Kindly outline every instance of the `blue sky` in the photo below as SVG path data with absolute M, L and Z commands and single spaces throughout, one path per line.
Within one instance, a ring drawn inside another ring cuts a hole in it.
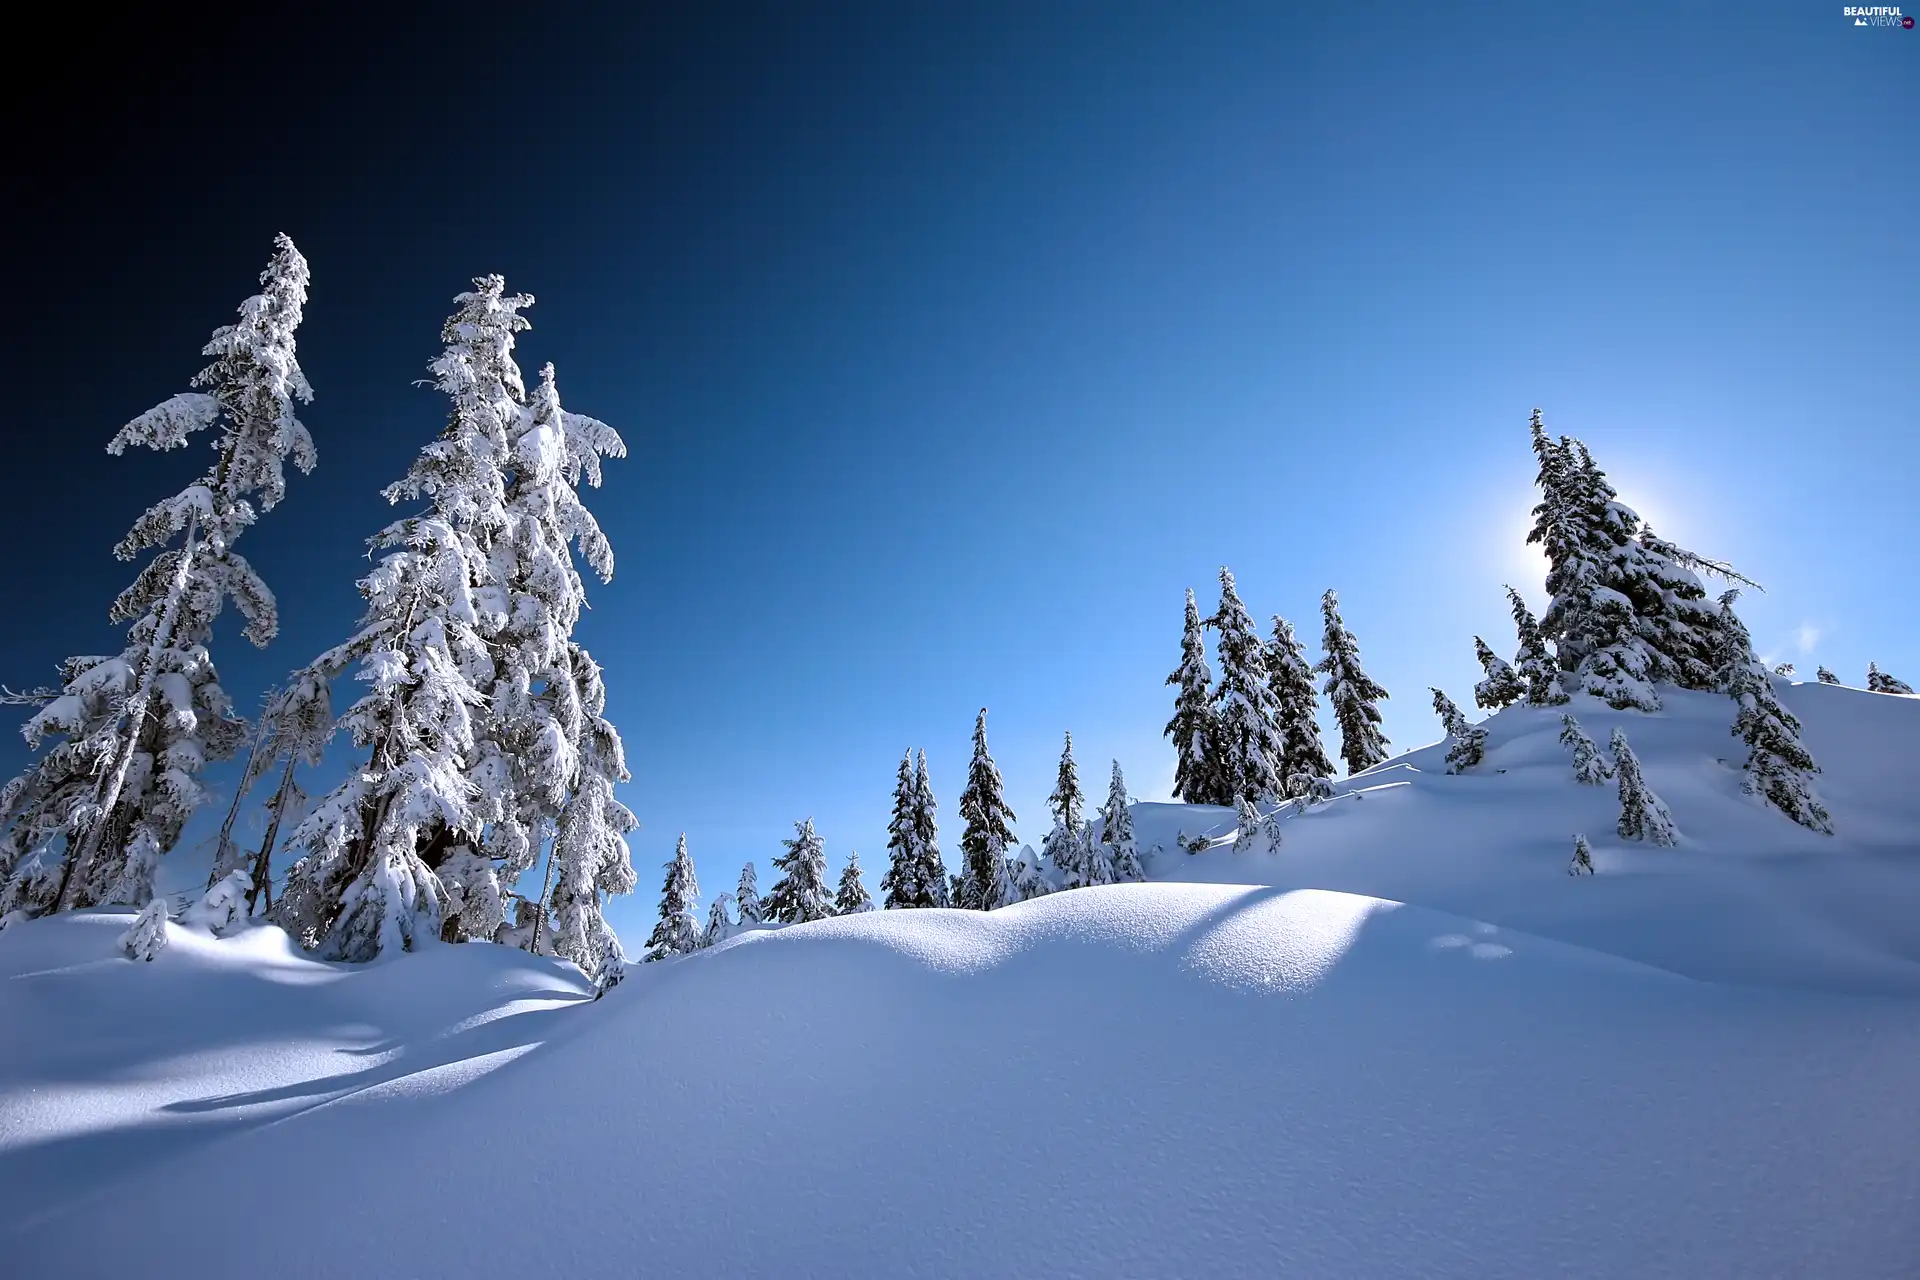
M 1282 611 L 1317 648 L 1319 592 L 1338 588 L 1399 748 L 1437 738 L 1426 686 L 1470 696 L 1473 633 L 1510 649 L 1503 581 L 1540 600 L 1539 567 L 1521 543 L 1531 499 L 1527 412 L 1588 441 L 1622 493 L 1666 535 L 1760 579 L 1744 613 L 1768 653 L 1860 683 L 1868 660 L 1917 678 L 1914 515 L 1920 32 L 1853 28 L 1834 5 L 1717 6 L 971 6 L 611 15 L 507 35 L 400 17 L 376 41 L 311 20 L 287 34 L 282 94 L 208 153 L 225 86 L 189 73 L 120 81 L 105 115 L 30 147 L 24 178 L 31 232 L 8 243 L 16 532 L 0 672 L 16 688 L 114 642 L 104 611 L 130 572 L 107 554 L 134 514 L 200 464 L 197 456 L 109 460 L 100 449 L 123 420 L 181 387 L 284 229 L 313 261 L 314 291 L 301 343 L 322 467 L 249 537 L 249 553 L 283 598 L 284 634 L 262 655 L 229 633 L 215 658 L 242 706 L 352 625 L 365 538 L 388 516 L 377 496 L 442 420 L 422 377 L 453 293 L 488 270 L 538 296 L 522 364 L 556 363 L 567 405 L 615 424 L 633 449 L 592 501 L 620 558 L 582 633 L 604 665 L 632 767 L 641 891 L 614 916 L 630 939 L 649 926 L 664 861 L 683 830 L 709 894 L 777 853 L 794 820 L 813 815 L 835 862 L 858 847 L 877 894 L 894 766 L 907 746 L 928 750 L 951 866 L 973 714 L 983 704 L 1023 838 L 1037 842 L 1063 730 L 1096 796 L 1117 756 L 1139 798 L 1166 798 L 1173 758 L 1163 738 L 1186 586 L 1211 608 L 1226 563 L 1258 618 Z M 0 767 L 25 760 L 9 734 Z

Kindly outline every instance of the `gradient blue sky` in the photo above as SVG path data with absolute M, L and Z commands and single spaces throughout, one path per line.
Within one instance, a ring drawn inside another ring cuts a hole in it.
M 295 15 L 273 32 L 144 28 L 75 37 L 73 109 L 21 140 L 21 227 L 7 242 L 12 534 L 0 677 L 35 684 L 65 655 L 113 645 L 105 608 L 131 572 L 107 554 L 135 513 L 202 463 L 196 456 L 110 460 L 101 448 L 124 419 L 185 385 L 204 337 L 250 289 L 278 229 L 295 236 L 315 270 L 302 346 L 322 464 L 247 540 L 286 613 L 282 638 L 262 655 L 228 633 L 216 658 L 242 706 L 352 625 L 365 540 L 389 515 L 376 496 L 443 419 L 422 377 L 453 294 L 488 270 L 539 297 L 522 363 L 556 362 L 566 403 L 620 427 L 633 450 L 592 500 L 620 558 L 582 633 L 605 666 L 632 767 L 641 891 L 614 915 L 631 942 L 645 935 L 674 837 L 684 830 L 709 894 L 777 853 L 795 818 L 814 816 L 835 864 L 858 847 L 877 894 L 894 763 L 908 745 L 928 749 L 951 865 L 973 713 L 984 704 L 1023 839 L 1038 841 L 1062 731 L 1072 729 L 1090 792 L 1118 756 L 1139 798 L 1166 798 L 1173 756 L 1162 738 L 1186 586 L 1211 607 L 1223 563 L 1260 619 L 1280 610 L 1317 644 L 1319 592 L 1338 587 L 1400 749 L 1437 738 L 1426 686 L 1469 696 L 1474 632 L 1510 648 L 1502 581 L 1540 597 L 1539 566 L 1520 543 L 1531 499 L 1527 412 L 1588 441 L 1625 496 L 1676 541 L 1733 561 L 1768 587 L 1745 611 L 1767 652 L 1861 682 L 1868 659 L 1917 679 L 1915 337 L 1920 331 L 1920 32 L 1853 28 L 1835 5 L 1042 5 L 742 7 L 516 15 L 511 32 L 421 9 L 377 27 Z M 0 769 L 25 760 L 9 732 Z

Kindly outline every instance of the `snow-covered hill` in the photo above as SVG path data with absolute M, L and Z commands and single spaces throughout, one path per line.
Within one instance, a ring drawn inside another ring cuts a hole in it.
M 1726 698 L 1674 693 L 1659 717 L 1573 707 L 1596 740 L 1621 722 L 1684 835 L 1677 849 L 1626 847 L 1612 837 L 1613 790 L 1573 784 L 1551 714 L 1515 708 L 1492 719 L 1486 764 L 1453 778 L 1427 748 L 1370 771 L 1315 813 L 1285 819 L 1279 853 L 1180 852 L 1173 836 L 1231 829 L 1231 811 L 1140 805 L 1135 816 L 1154 882 L 1059 894 L 995 912 L 885 912 L 742 936 L 684 960 L 644 966 L 598 1004 L 573 969 L 493 946 L 447 947 L 360 969 L 311 962 L 269 929 L 218 942 L 181 930 L 152 966 L 116 958 L 125 912 L 39 920 L 0 935 L 0 1171 L 8 1274 L 1043 1276 L 1908 1276 L 1920 1251 L 1920 766 L 1920 700 L 1800 685 L 1782 695 L 1806 726 L 1838 835 L 1814 836 L 1741 796 Z M 1593 840 L 1597 876 L 1564 874 L 1575 830 Z

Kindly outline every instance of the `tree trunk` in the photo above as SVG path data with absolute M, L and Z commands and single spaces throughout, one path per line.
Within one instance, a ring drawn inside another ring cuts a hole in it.
M 274 798 L 270 805 L 269 823 L 261 846 L 253 861 L 252 880 L 248 893 L 249 915 L 253 914 L 257 902 L 264 896 L 270 897 L 270 858 L 293 785 L 297 754 L 290 751 Z

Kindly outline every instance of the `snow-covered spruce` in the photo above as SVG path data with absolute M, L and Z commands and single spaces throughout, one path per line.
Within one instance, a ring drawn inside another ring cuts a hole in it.
M 1056 777 L 1056 785 L 1048 800 L 1054 823 L 1042 845 L 1041 855 L 1058 872 L 1063 887 L 1069 889 L 1106 883 L 1105 868 L 1088 845 L 1084 832 L 1084 795 L 1077 777 L 1077 766 L 1072 753 L 1071 732 L 1065 734 L 1065 742 Z
M 775 866 L 784 873 L 769 892 L 765 903 L 767 918 L 772 922 L 794 924 L 824 919 L 834 914 L 834 903 L 826 885 L 826 860 L 823 842 L 810 817 L 796 824 L 796 838 L 782 842 L 788 852 L 774 860 Z
M 1431 688 L 1434 710 L 1451 742 L 1446 758 L 1450 773 L 1459 773 L 1480 763 L 1484 757 L 1487 732 L 1484 727 L 1469 723 L 1455 703 L 1438 688 Z
M 1823 665 L 1817 668 L 1817 679 L 1820 684 L 1837 685 L 1841 682 L 1836 674 Z
M 1573 715 L 1564 712 L 1561 717 L 1562 729 L 1558 740 L 1571 754 L 1574 780 L 1583 785 L 1599 785 L 1613 776 L 1613 769 Z
M 1474 636 L 1476 656 L 1484 672 L 1484 678 L 1475 685 L 1474 694 L 1476 706 L 1484 710 L 1496 711 L 1520 701 L 1526 694 L 1527 686 L 1511 666 L 1498 656 L 1480 636 Z
M 1211 670 L 1207 661 L 1201 619 L 1192 589 L 1187 589 L 1181 663 L 1165 682 L 1178 688 L 1173 716 L 1163 733 L 1172 740 L 1176 753 L 1174 794 L 1187 804 L 1220 804 L 1222 793 L 1219 726 L 1213 703 Z
M 248 873 L 247 914 L 271 908 L 272 854 L 283 823 L 305 799 L 295 780 L 299 766 L 318 767 L 336 726 L 331 703 L 331 681 L 322 673 L 310 667 L 295 672 L 269 696 L 257 727 L 255 745 L 218 837 L 209 888 L 218 880 L 242 869 Z M 242 805 L 252 786 L 278 765 L 279 773 L 274 792 L 266 801 L 267 824 L 258 849 L 248 850 L 233 839 L 233 829 Z
M 251 884 L 251 874 L 243 869 L 238 869 L 217 880 L 183 913 L 182 924 L 205 929 L 216 936 L 224 936 L 247 919 L 247 897 Z
M 1277 706 L 1278 726 L 1283 746 L 1279 770 L 1285 795 L 1296 795 L 1295 779 L 1308 779 L 1307 788 L 1316 791 L 1318 781 L 1330 779 L 1336 770 L 1323 745 L 1317 720 L 1318 696 L 1312 667 L 1306 659 L 1305 649 L 1287 620 L 1278 614 L 1272 616 L 1273 636 L 1266 651 L 1270 682 Z
M 1610 737 L 1610 749 L 1618 785 L 1620 811 L 1616 832 L 1624 839 L 1646 840 L 1661 846 L 1672 846 L 1677 843 L 1677 834 L 1669 810 L 1647 783 L 1625 734 L 1619 727 L 1614 727 Z
M 1773 674 L 1784 677 L 1792 677 L 1795 673 L 1795 664 L 1789 662 L 1775 665 Z
M 733 894 L 722 892 L 714 898 L 710 906 L 705 926 L 700 935 L 699 945 L 703 948 L 716 945 L 734 934 L 737 926 L 729 914 L 729 907 L 733 900 Z
M 1256 851 L 1263 845 L 1265 837 L 1258 814 L 1252 802 L 1242 795 L 1235 801 L 1236 829 L 1232 850 L 1236 854 L 1244 852 Z
M 766 918 L 764 902 L 758 891 L 756 866 L 750 860 L 743 867 L 734 896 L 739 925 L 743 928 L 763 923 Z
M 1591 848 L 1585 836 L 1577 833 L 1574 837 L 1574 847 L 1567 874 L 1575 876 L 1595 874 L 1591 856 Z
M 1722 654 L 1717 679 L 1739 708 L 1731 732 L 1747 745 L 1744 790 L 1765 800 L 1798 824 L 1823 834 L 1833 834 L 1830 815 L 1814 794 L 1811 776 L 1820 770 L 1801 740 L 1799 720 L 1781 706 L 1764 665 L 1753 652 L 1749 632 L 1732 608 L 1739 594 L 1736 588 L 1722 595 Z
M 118 939 L 118 945 L 133 960 L 150 962 L 168 943 L 166 928 L 168 917 L 167 904 L 165 898 L 153 898 L 140 911 L 131 925 Z
M 1016 900 L 1005 850 L 1014 840 L 1012 828 L 1015 816 L 1005 800 L 1003 779 L 989 751 L 986 736 L 987 708 L 981 708 L 976 719 L 967 784 L 959 800 L 963 826 L 960 844 L 964 873 L 953 905 L 964 909 L 992 910 Z
M 690 953 L 701 945 L 701 928 L 694 912 L 699 890 L 695 870 L 687 849 L 686 837 L 683 832 L 678 839 L 674 856 L 665 865 L 667 873 L 663 886 L 656 925 L 647 942 L 644 960 L 653 961 Z
M 1560 688 L 1558 663 L 1541 634 L 1538 623 L 1517 590 L 1508 584 L 1505 588 L 1516 627 L 1518 647 L 1513 668 L 1517 679 L 1525 686 L 1525 701 L 1534 706 L 1563 705 L 1569 701 L 1568 695 Z
M 1047 877 L 1042 866 L 1041 856 L 1029 845 L 1023 845 L 1018 855 L 1010 860 L 1010 872 L 1015 900 L 1022 901 L 1041 897 L 1053 892 L 1055 887 Z
M 1219 744 L 1218 756 L 1223 804 L 1238 795 L 1257 800 L 1277 799 L 1285 792 L 1281 772 L 1287 753 L 1280 729 L 1281 711 L 1268 675 L 1266 648 L 1238 595 L 1232 571 L 1224 566 L 1220 572 L 1221 595 L 1218 610 L 1206 623 L 1216 629 L 1220 677 L 1214 693 Z
M 936 849 L 928 846 L 931 795 L 930 778 L 921 789 L 926 773 L 924 751 L 920 757 L 920 768 L 916 773 L 911 749 L 903 756 L 897 775 L 893 810 L 889 824 L 889 868 L 881 883 L 887 909 L 935 908 L 948 905 L 947 873 Z
M 1380 730 L 1381 714 L 1375 703 L 1388 699 L 1389 693 L 1362 670 L 1357 642 L 1340 617 L 1336 591 L 1328 588 L 1322 599 L 1324 657 L 1314 669 L 1327 677 L 1324 688 L 1341 734 L 1341 753 L 1351 776 L 1387 759 L 1385 748 L 1389 742 Z
M 315 466 L 314 444 L 293 409 L 313 396 L 294 354 L 309 281 L 308 266 L 290 240 L 281 235 L 261 281 L 263 291 L 240 304 L 237 322 L 216 329 L 201 353 L 214 359 L 190 383 L 196 390 L 174 396 L 123 426 L 106 448 L 115 457 L 133 445 L 163 451 L 185 446 L 195 432 L 217 427 L 213 464 L 194 483 L 145 511 L 113 551 L 122 561 L 159 551 L 111 606 L 111 621 L 132 623 L 120 654 L 69 658 L 62 666 L 61 685 L 22 730 L 31 748 L 54 744 L 0 793 L 0 915 L 115 902 L 141 906 L 151 897 L 153 872 L 208 795 L 197 779 L 206 764 L 231 757 L 247 732 L 220 686 L 209 651 L 215 618 L 230 598 L 246 620 L 245 637 L 263 647 L 279 628 L 274 595 L 234 546 L 245 530 L 284 496 L 284 465 L 290 461 L 305 473 Z
M 834 904 L 834 914 L 843 916 L 863 913 L 876 909 L 862 878 L 862 872 L 857 851 L 851 851 L 838 883 Z
M 1900 695 L 1909 695 L 1914 692 L 1913 688 L 1905 682 L 1887 673 L 1880 671 L 1875 663 L 1870 662 L 1867 677 L 1867 689 L 1871 692 Z
M 1108 882 L 1119 883 L 1142 881 L 1146 878 L 1138 856 L 1125 779 L 1117 758 L 1113 762 L 1109 794 L 1101 815 L 1101 840 L 1096 853 L 1104 863 Z

